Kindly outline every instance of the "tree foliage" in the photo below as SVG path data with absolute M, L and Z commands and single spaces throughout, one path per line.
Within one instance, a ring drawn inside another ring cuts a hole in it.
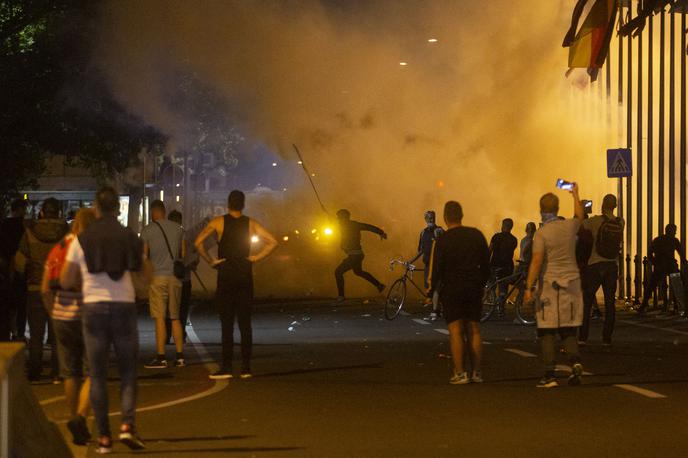
M 98 176 L 104 178 L 122 172 L 136 161 L 141 148 L 153 148 L 165 141 L 160 134 L 130 114 L 114 100 L 98 70 L 90 64 L 90 44 L 94 33 L 93 29 L 100 2 L 93 0 L 0 0 L 0 139 L 0 156 L 4 163 L 0 170 L 0 196 L 5 197 L 24 187 L 34 186 L 43 169 L 45 158 L 50 154 L 62 154 L 89 167 Z

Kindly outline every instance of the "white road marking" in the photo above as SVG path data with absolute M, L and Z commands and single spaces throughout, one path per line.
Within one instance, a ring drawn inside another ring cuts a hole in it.
M 504 350 L 508 352 L 510 352 L 523 357 L 533 358 L 537 358 L 537 355 L 536 355 L 532 353 L 513 348 L 505 348 Z
M 557 364 L 555 370 L 565 372 L 571 372 L 572 370 L 572 368 L 570 366 L 566 365 L 561 365 Z M 583 375 L 587 376 L 591 376 L 595 374 L 592 373 L 584 370 Z
M 651 390 L 646 389 L 632 385 L 626 384 L 616 384 L 615 387 L 644 396 L 649 398 L 656 399 L 662 399 L 668 397 L 666 396 Z
M 674 329 L 661 327 L 643 323 L 638 323 L 633 321 L 627 320 L 617 320 L 623 323 L 635 326 L 658 330 L 683 335 L 688 335 L 688 332 Z
M 135 412 L 143 412 L 161 409 L 201 399 L 212 395 L 221 391 L 229 385 L 229 380 L 216 380 L 213 386 L 207 390 L 193 395 L 162 403 L 144 407 L 137 408 Z M 187 336 L 194 349 L 210 374 L 215 371 L 220 367 L 214 361 L 194 331 L 193 327 L 189 326 L 187 329 Z M 114 416 L 121 415 L 121 412 L 111 412 L 108 416 Z M 65 423 L 69 420 L 64 420 L 58 423 Z
M 40 405 L 46 405 L 67 399 L 66 398 L 63 394 L 63 396 L 58 396 L 50 398 L 45 399 L 40 401 L 39 402 Z
M 422 319 L 415 318 L 411 320 L 419 324 L 424 325 L 428 325 L 431 323 Z
M 449 335 L 450 334 L 448 330 L 447 329 L 439 328 L 435 328 L 437 329 L 433 329 L 437 332 L 445 335 Z

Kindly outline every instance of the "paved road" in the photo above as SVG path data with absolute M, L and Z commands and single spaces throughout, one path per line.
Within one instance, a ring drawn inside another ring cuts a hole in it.
M 255 350 L 254 379 L 212 383 L 206 378 L 220 352 L 218 323 L 211 311 L 198 306 L 192 317 L 194 342 L 187 351 L 191 366 L 181 370 L 140 370 L 139 429 L 149 448 L 141 454 L 156 456 L 358 457 L 513 456 L 635 456 L 688 457 L 688 415 L 688 322 L 654 315 L 642 321 L 621 312 L 613 348 L 603 348 L 600 343 L 601 324 L 593 324 L 592 341 L 583 351 L 585 369 L 591 373 L 580 388 L 535 389 L 535 383 L 541 374 L 533 328 L 514 325 L 508 320 L 491 322 L 484 326 L 484 385 L 449 386 L 450 363 L 443 323 L 423 322 L 420 308 L 390 323 L 382 318 L 381 305 L 375 302 L 338 305 L 323 301 L 260 305 L 254 319 Z M 41 385 L 33 387 L 49 416 L 60 423 L 66 421 L 66 409 L 59 386 Z M 141 317 L 142 361 L 152 354 L 152 322 Z M 78 456 L 94 455 L 93 448 L 79 448 Z M 115 453 L 126 456 L 126 448 L 116 443 Z M 113 383 L 112 400 L 117 397 Z

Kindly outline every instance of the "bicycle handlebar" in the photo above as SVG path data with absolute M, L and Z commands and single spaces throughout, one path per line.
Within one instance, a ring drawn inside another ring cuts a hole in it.
M 394 267 L 395 264 L 402 265 L 406 270 L 410 271 L 414 271 L 416 270 L 416 266 L 408 262 L 396 259 L 393 259 L 390 263 L 390 271 L 393 271 Z

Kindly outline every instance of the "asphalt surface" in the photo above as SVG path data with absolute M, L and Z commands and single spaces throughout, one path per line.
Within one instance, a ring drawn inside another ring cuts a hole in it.
M 173 456 L 339 457 L 469 456 L 474 457 L 607 456 L 688 457 L 688 363 L 688 321 L 654 314 L 642 320 L 627 312 L 619 312 L 613 347 L 601 346 L 601 323 L 593 322 L 590 342 L 583 350 L 584 365 L 589 374 L 581 387 L 566 387 L 564 366 L 561 387 L 547 390 L 534 387 L 541 374 L 534 328 L 513 324 L 509 318 L 483 325 L 485 384 L 461 386 L 448 385 L 451 370 L 444 322 L 424 322 L 422 308 L 416 307 L 391 322 L 384 319 L 380 300 L 336 304 L 326 301 L 257 304 L 254 319 L 254 379 L 212 383 L 206 377 L 220 356 L 219 323 L 211 309 L 198 306 L 192 314 L 191 342 L 186 351 L 189 367 L 182 369 L 146 370 L 141 366 L 153 353 L 152 321 L 143 314 L 140 320 L 141 341 L 138 427 L 148 449 L 130 455 Z M 68 417 L 60 385 L 34 385 L 34 390 L 49 417 L 63 426 Z M 118 411 L 116 369 L 112 366 L 111 411 Z M 96 456 L 92 445 L 74 448 L 76 456 Z M 116 442 L 115 455 L 128 455 L 126 447 Z M 114 430 L 119 419 L 116 414 L 112 418 Z

